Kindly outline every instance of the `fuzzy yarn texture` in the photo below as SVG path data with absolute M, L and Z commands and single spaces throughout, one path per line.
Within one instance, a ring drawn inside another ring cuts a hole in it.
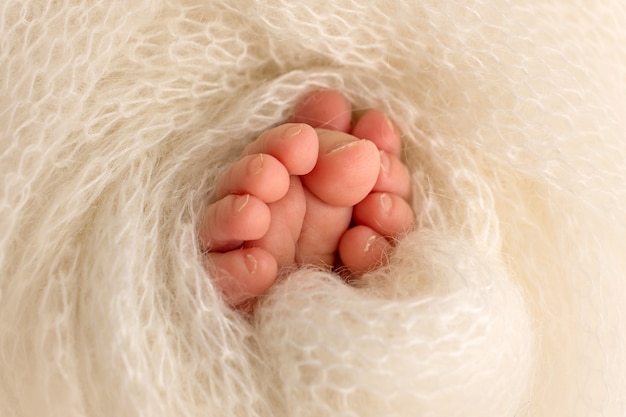
M 221 416 L 500 416 L 625 416 L 626 407 L 626 3 L 621 0 L 592 1 L 436 0 L 407 1 L 49 0 L 3 0 L 0 13 L 0 416 L 16 416 Z M 287 273 L 261 300 L 253 317 L 245 318 L 225 305 L 207 273 L 197 239 L 199 220 L 218 174 L 263 130 L 285 121 L 297 100 L 316 88 L 336 88 L 360 111 L 374 107 L 390 113 L 403 133 L 404 156 L 412 174 L 418 228 L 400 240 L 387 265 L 349 286 L 333 274 L 304 268 Z

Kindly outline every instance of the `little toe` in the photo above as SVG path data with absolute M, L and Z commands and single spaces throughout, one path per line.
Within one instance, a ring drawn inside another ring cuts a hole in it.
M 375 143 L 378 148 L 396 156 L 400 154 L 401 148 L 401 139 L 398 130 L 386 114 L 378 110 L 369 110 L 359 119 L 352 130 L 351 134 L 359 138 L 368 139 Z
M 273 202 L 279 200 L 286 194 L 289 187 L 289 173 L 283 164 L 271 155 L 259 153 L 257 154 L 245 156 L 225 170 L 218 180 L 215 193 L 218 200 L 229 194 L 251 194 L 267 203 Z
M 394 237 L 407 232 L 412 228 L 415 220 L 413 211 L 408 203 L 402 197 L 389 193 L 371 193 L 361 202 L 354 207 L 353 216 L 355 223 L 367 226 L 379 234 L 386 237 Z
M 363 199 L 371 191 L 377 180 L 380 169 L 380 154 L 375 144 L 367 140 L 359 140 L 352 136 L 345 133 L 319 129 L 318 134 L 320 144 L 319 157 L 316 165 L 310 173 L 302 177 L 304 185 L 319 198 L 328 204 L 335 206 L 348 207 L 354 205 Z
M 319 143 L 316 132 L 311 126 L 300 123 L 287 123 L 263 132 L 256 140 L 248 145 L 244 150 L 244 155 L 258 154 L 262 153 L 271 155 L 283 164 L 290 175 L 303 175 L 311 171 L 316 164 L 319 148 Z
M 229 195 L 208 206 L 205 210 L 200 230 L 199 237 L 205 249 L 212 251 L 221 251 L 230 250 L 241 245 L 243 241 L 261 238 L 268 230 L 271 219 L 270 209 L 263 201 L 249 194 L 242 195 Z
M 222 253 L 208 253 L 209 269 L 215 278 L 216 285 L 222 292 L 227 303 L 234 306 L 242 303 L 261 294 L 271 286 L 277 277 L 277 268 L 276 261 L 272 255 L 260 248 L 245 248 Z
M 298 104 L 291 118 L 292 122 L 309 124 L 315 128 L 322 128 L 336 131 L 349 132 L 351 123 L 351 105 L 342 94 L 334 90 L 328 90 L 324 89 L 315 91 L 304 97 Z
M 352 273 L 363 273 L 377 268 L 385 264 L 387 260 L 387 255 L 392 248 L 391 244 L 385 238 L 368 227 L 360 225 L 352 228 L 345 232 L 341 238 L 338 250 L 342 262 Z

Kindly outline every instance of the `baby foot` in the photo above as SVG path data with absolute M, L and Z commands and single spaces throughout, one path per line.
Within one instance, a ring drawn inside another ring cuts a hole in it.
M 355 138 L 365 138 L 375 144 L 379 155 L 379 171 L 376 182 L 364 198 L 350 208 L 351 219 L 335 229 L 324 228 L 325 219 L 339 216 L 342 209 L 329 202 L 330 196 L 324 197 L 324 193 L 338 193 L 337 185 L 344 180 L 319 162 L 311 173 L 303 177 L 307 206 L 303 228 L 299 241 L 300 263 L 322 264 L 344 265 L 349 272 L 357 274 L 371 270 L 384 264 L 388 251 L 393 247 L 393 239 L 412 228 L 415 216 L 408 202 L 411 194 L 410 176 L 407 168 L 400 159 L 401 139 L 397 129 L 385 114 L 376 110 L 367 111 L 351 129 L 351 106 L 340 93 L 330 90 L 322 90 L 310 94 L 297 107 L 291 122 L 305 122 L 317 128 L 321 149 L 327 141 L 326 136 L 333 136 L 340 132 L 348 132 Z M 325 182 L 318 182 L 318 171 L 332 178 Z M 317 187 L 325 188 L 315 192 L 321 201 L 305 189 L 316 191 Z
M 310 172 L 316 164 L 319 147 L 317 135 L 313 128 L 304 124 L 286 124 L 267 131 L 246 147 L 242 157 L 225 171 L 217 181 L 215 191 L 216 201 L 208 206 L 205 212 L 200 232 L 200 240 L 207 251 L 210 263 L 214 270 L 212 275 L 219 280 L 216 284 L 223 292 L 228 302 L 233 305 L 260 294 L 272 284 L 277 275 L 279 265 L 288 263 L 294 256 L 295 243 L 299 236 L 303 217 L 306 209 L 303 190 L 298 176 Z M 250 244 L 265 237 L 271 225 L 274 233 L 281 237 L 273 248 Z
M 348 269 L 358 273 L 379 266 L 389 245 L 384 236 L 392 237 L 412 226 L 413 216 L 405 200 L 408 196 L 409 185 L 408 172 L 396 155 L 399 150 L 399 135 L 381 112 L 367 113 L 357 124 L 351 133 L 372 136 L 372 140 L 360 140 L 346 133 L 350 128 L 350 106 L 338 92 L 323 91 L 311 95 L 299 105 L 291 123 L 268 130 L 246 148 L 241 159 L 229 167 L 217 181 L 215 193 L 216 201 L 207 207 L 199 234 L 219 285 L 230 305 L 237 305 L 262 293 L 273 283 L 280 269 L 295 263 L 331 266 L 336 263 L 337 251 Z M 326 128 L 315 131 L 310 125 Z M 352 220 L 357 226 L 349 228 Z

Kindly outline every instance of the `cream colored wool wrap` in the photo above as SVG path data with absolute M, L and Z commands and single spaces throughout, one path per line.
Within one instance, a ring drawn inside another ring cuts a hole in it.
M 622 416 L 626 415 L 626 3 L 621 0 L 524 2 L 492 0 L 348 1 L 213 1 L 209 0 L 79 1 L 3 0 L 0 13 L 0 416 L 15 416 L 278 416 L 546 416 Z M 258 133 L 285 120 L 298 99 L 319 86 L 343 91 L 358 111 L 374 107 L 389 112 L 403 132 L 405 156 L 414 178 L 414 203 L 420 226 L 400 241 L 389 265 L 350 287 L 332 274 L 302 269 L 285 277 L 265 296 L 250 322 L 227 308 L 207 276 L 196 237 L 199 220 L 217 176 Z

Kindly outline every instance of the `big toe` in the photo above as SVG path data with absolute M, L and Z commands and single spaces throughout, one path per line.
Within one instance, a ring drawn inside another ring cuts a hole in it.
M 323 201 L 333 206 L 348 207 L 355 205 L 368 195 L 376 183 L 380 168 L 380 154 L 375 144 L 368 140 L 360 140 L 351 135 L 341 132 L 318 129 L 319 145 L 319 157 L 316 165 L 310 173 L 302 177 L 304 185 L 314 194 Z

